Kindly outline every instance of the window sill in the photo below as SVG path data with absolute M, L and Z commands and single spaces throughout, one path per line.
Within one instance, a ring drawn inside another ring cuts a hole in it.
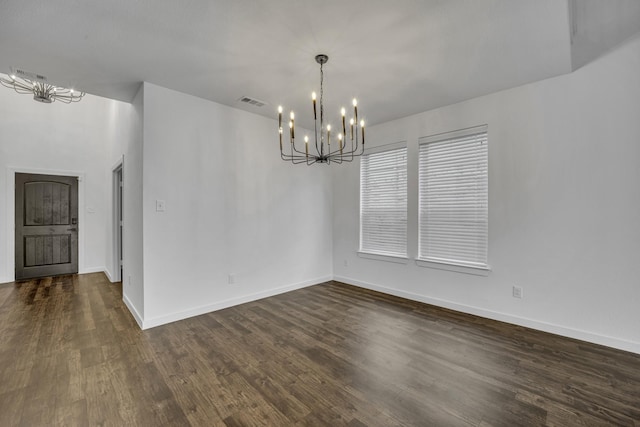
M 415 261 L 418 266 L 422 267 L 431 268 L 474 275 L 487 277 L 491 271 L 489 266 L 485 267 L 475 267 L 463 265 L 459 265 L 439 262 L 416 259 Z
M 409 260 L 408 258 L 404 257 L 371 253 L 358 251 L 357 253 L 359 257 L 369 259 L 382 261 L 403 264 L 408 264 Z

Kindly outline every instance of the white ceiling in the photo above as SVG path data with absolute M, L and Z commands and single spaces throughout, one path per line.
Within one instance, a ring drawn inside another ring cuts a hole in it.
M 335 114 L 355 96 L 359 99 L 359 112 L 371 125 L 572 71 L 570 7 L 573 0 L 209 0 L 114 0 L 92 1 L 70 0 L 0 0 L 0 72 L 8 73 L 12 66 L 47 76 L 50 82 L 114 99 L 131 101 L 142 80 L 273 118 L 278 104 L 296 110 L 299 124 L 312 127 L 310 92 L 319 89 L 319 67 L 313 59 L 318 52 L 330 55 L 325 70 L 325 96 L 327 115 Z M 244 95 L 268 102 L 263 108 L 240 104 L 237 100 Z

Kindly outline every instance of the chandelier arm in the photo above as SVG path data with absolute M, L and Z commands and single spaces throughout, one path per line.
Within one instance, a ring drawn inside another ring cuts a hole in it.
M 72 100 L 79 99 L 84 96 L 84 92 L 77 93 L 73 92 L 73 93 L 68 89 L 57 87 L 51 87 L 53 94 L 51 95 L 60 98 L 67 98 Z
M 329 151 L 328 156 L 330 156 L 334 157 L 340 153 L 340 149 L 339 148 L 333 151 L 334 152 L 330 152 Z
M 342 158 L 340 162 L 341 163 L 346 162 L 344 163 L 349 163 L 353 161 L 353 158 L 349 159 L 350 158 Z
M 287 153 L 285 152 L 281 154 L 285 157 L 289 157 L 287 158 L 296 157 L 302 158 L 307 156 L 303 155 L 305 154 L 301 155 L 292 151 L 290 152 L 292 153 Z
M 355 133 L 356 135 L 355 146 L 351 152 L 353 154 L 358 155 L 357 153 L 360 148 L 361 152 L 362 153 L 364 148 L 364 144 L 359 142 L 357 129 L 356 127 Z
M 16 92 L 21 93 L 32 93 L 33 91 L 33 85 L 29 86 L 17 80 L 10 81 L 3 79 L 2 81 L 4 86 L 10 88 L 14 89 Z
M 331 161 L 337 163 L 337 164 L 341 164 L 342 162 L 342 158 L 341 160 L 340 156 L 331 156 L 329 157 Z
M 282 159 L 286 161 L 299 162 L 305 161 L 297 156 L 293 156 L 285 155 Z
M 44 88 L 43 92 L 49 97 L 56 97 L 57 93 L 53 90 L 54 88 L 53 86 L 44 84 L 43 87 Z
M 296 156 L 286 155 L 286 154 L 282 156 L 282 160 L 289 161 L 293 162 L 291 163 L 297 164 L 301 163 L 306 162 L 306 156 Z
M 352 149 L 348 151 L 337 149 L 327 154 L 327 158 L 329 158 L 333 161 L 337 162 L 336 158 L 337 159 L 351 156 L 351 158 L 363 154 L 364 150 L 363 148 L 363 144 L 357 144 L 354 148 L 352 143 Z
M 295 147 L 295 138 L 294 140 L 291 145 L 292 145 L 293 149 L 294 152 L 299 154 L 305 157 L 306 157 L 306 152 L 303 152 L 299 150 Z
M 330 154 L 331 156 L 340 154 L 340 156 L 347 155 L 352 155 L 356 152 L 357 148 L 353 146 L 353 141 L 351 141 L 351 149 L 349 150 L 345 150 L 346 146 L 346 141 L 342 140 L 341 144 L 340 142 L 340 147 Z
M 303 159 L 307 157 L 308 156 L 304 155 L 295 154 L 292 152 L 291 154 L 283 153 L 280 156 L 286 159 L 290 159 L 294 158 L 299 159 Z
M 364 144 L 359 144 L 359 149 L 355 148 L 349 151 L 343 153 L 342 159 L 343 157 L 344 161 L 346 161 L 351 162 L 356 156 L 360 156 L 365 153 L 364 152 Z
M 290 129 L 290 135 L 291 153 L 292 157 L 294 154 L 293 155 L 294 152 L 298 154 L 302 155 L 306 157 L 306 153 L 301 151 L 296 148 L 295 144 L 295 140 L 293 126 Z
M 285 154 L 281 156 L 281 159 L 285 161 L 291 161 L 293 160 L 291 156 L 289 155 Z
M 343 157 L 338 157 L 333 161 L 340 165 L 343 163 L 346 163 L 352 161 L 348 159 L 346 159 Z
M 360 144 L 360 150 L 358 153 L 358 148 L 356 148 L 353 150 L 346 153 L 347 155 L 356 156 L 362 155 L 364 152 L 364 145 L 362 144 Z
M 306 164 L 309 165 L 310 158 L 309 153 L 308 136 L 305 136 L 305 152 Z M 314 156 L 314 155 L 312 153 L 311 158 L 312 160 Z
M 32 82 L 27 80 L 25 81 L 21 81 L 16 79 L 15 81 L 14 79 L 14 86 L 16 86 L 20 88 L 25 90 L 32 91 L 35 84 L 35 83 Z
M 77 95 L 66 95 L 60 96 L 56 95 L 52 95 L 52 97 L 61 101 L 68 104 L 72 102 L 79 102 L 84 95 L 86 95 L 82 91 L 81 95 L 75 96 Z
M 2 77 L 0 77 L 0 84 L 1 84 L 6 87 L 9 88 L 13 89 L 14 87 L 14 86 L 13 82 L 9 81 Z
M 363 146 L 364 145 L 360 144 L 361 149 L 360 153 L 358 153 L 357 148 L 353 148 L 353 149 L 344 153 L 344 156 L 347 157 L 343 160 L 350 162 L 352 161 L 355 156 L 358 156 L 363 154 Z
M 358 146 L 359 139 L 358 136 L 358 129 L 357 120 L 356 122 L 354 131 L 355 137 L 355 150 L 357 150 Z
M 295 147 L 295 140 L 293 124 L 293 120 L 289 123 L 291 123 L 290 132 L 290 142 L 291 152 L 290 156 L 293 158 L 295 156 L 294 152 L 299 153 L 297 149 Z
M 358 153 L 357 152 L 357 149 L 351 149 L 353 150 L 345 151 L 344 154 L 348 156 L 354 154 Z
M 12 88 L 18 93 L 23 94 L 33 94 L 33 89 L 20 86 L 16 86 Z
M 293 157 L 293 149 L 294 141 L 293 134 L 290 127 L 290 150 L 291 152 L 290 156 Z
M 350 150 L 346 151 L 345 150 L 345 154 L 352 154 L 357 152 L 357 147 L 353 147 L 353 145 Z
M 350 146 L 349 150 L 346 151 L 345 154 L 347 157 L 348 158 L 344 160 L 346 161 L 350 161 L 353 159 L 354 145 L 353 139 L 351 139 L 349 144 Z M 346 143 L 345 144 L 346 146 Z

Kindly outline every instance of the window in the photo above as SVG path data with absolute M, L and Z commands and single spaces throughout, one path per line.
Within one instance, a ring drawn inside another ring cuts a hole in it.
M 387 146 L 385 151 L 371 152 L 361 157 L 360 167 L 360 251 L 366 253 L 398 257 L 407 257 L 407 167 L 406 144 L 402 143 L 399 148 L 391 148 Z
M 487 125 L 419 139 L 419 260 L 465 267 L 488 269 L 488 148 Z

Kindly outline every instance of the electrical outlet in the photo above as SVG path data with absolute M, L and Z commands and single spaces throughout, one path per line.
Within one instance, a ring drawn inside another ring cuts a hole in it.
M 514 298 L 522 298 L 523 296 L 523 288 L 518 286 L 513 286 L 512 290 L 512 294 Z
M 228 284 L 235 284 L 236 282 L 236 274 L 234 273 L 228 275 Z
M 164 212 L 165 210 L 165 201 L 163 200 L 156 200 L 156 211 L 159 212 Z

